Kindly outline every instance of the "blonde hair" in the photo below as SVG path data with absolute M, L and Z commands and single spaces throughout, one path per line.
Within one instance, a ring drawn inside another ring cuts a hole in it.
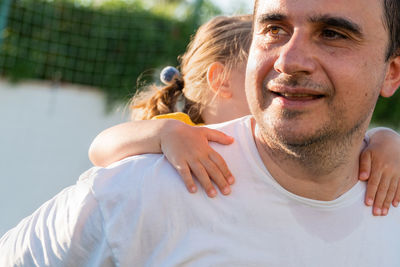
M 209 94 L 205 93 L 208 89 L 207 82 L 207 72 L 209 65 L 215 62 L 221 62 L 225 67 L 226 73 L 236 66 L 246 62 L 251 42 L 252 15 L 243 15 L 241 16 L 219 16 L 212 19 L 200 27 L 194 37 L 189 44 L 186 53 L 179 57 L 180 65 L 181 79 L 176 81 L 174 84 L 159 88 L 154 85 L 150 86 L 147 91 L 142 91 L 131 100 L 132 115 L 132 119 L 150 119 L 157 115 L 169 113 L 177 111 L 176 105 L 179 99 L 183 97 L 184 105 L 182 111 L 188 114 L 194 123 L 204 123 L 201 114 L 205 106 L 210 101 Z

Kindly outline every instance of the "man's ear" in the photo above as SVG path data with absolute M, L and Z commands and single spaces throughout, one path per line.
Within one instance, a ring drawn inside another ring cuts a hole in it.
M 382 97 L 389 97 L 393 95 L 400 86 L 400 56 L 396 57 L 390 61 L 388 68 L 387 75 L 386 75 L 384 83 L 380 93 Z
M 210 89 L 216 94 L 223 98 L 231 98 L 232 96 L 232 92 L 230 91 L 229 80 L 229 73 L 225 73 L 225 65 L 219 62 L 214 62 L 208 67 L 207 76 L 207 81 Z

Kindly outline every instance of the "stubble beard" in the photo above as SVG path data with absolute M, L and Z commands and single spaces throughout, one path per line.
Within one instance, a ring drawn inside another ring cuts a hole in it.
M 264 142 L 268 144 L 270 154 L 274 158 L 280 161 L 290 161 L 295 162 L 302 166 L 305 170 L 312 175 L 325 175 L 330 173 L 350 160 L 349 150 L 353 145 L 354 141 L 359 139 L 363 134 L 365 130 L 365 120 L 359 120 L 351 129 L 339 129 L 337 125 L 326 125 L 311 135 L 302 135 L 290 136 L 286 131 L 282 131 L 271 126 L 266 126 L 260 125 L 262 138 Z M 282 114 L 282 116 L 294 117 L 294 114 Z
M 267 117 L 272 114 L 263 113 L 261 109 L 257 115 L 253 113 L 260 128 L 260 136 L 267 146 L 267 151 L 274 160 L 281 161 L 289 161 L 294 162 L 302 166 L 310 175 L 315 176 L 325 175 L 330 173 L 350 160 L 350 151 L 355 141 L 359 141 L 364 135 L 369 123 L 375 103 L 372 100 L 373 105 L 371 109 L 366 109 L 365 114 L 361 114 L 359 118 L 351 124 L 346 124 L 348 121 L 344 114 L 345 107 L 340 106 L 336 107 L 331 103 L 327 103 L 330 111 L 327 123 L 313 133 L 306 133 L 300 134 L 293 130 L 279 126 L 277 122 L 284 120 L 284 121 L 297 120 L 295 119 L 303 114 L 299 111 L 283 110 L 278 114 L 274 114 L 275 118 Z

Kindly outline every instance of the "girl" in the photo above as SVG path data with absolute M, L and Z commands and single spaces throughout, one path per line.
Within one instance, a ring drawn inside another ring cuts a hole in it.
M 105 166 L 129 156 L 147 153 L 163 153 L 180 174 L 189 191 L 193 193 L 198 191 L 192 177 L 192 173 L 211 198 L 217 194 L 211 179 L 225 195 L 230 193 L 230 185 L 234 184 L 234 179 L 222 157 L 209 146 L 207 142 L 212 141 L 227 145 L 233 142 L 232 138 L 218 131 L 202 127 L 193 127 L 194 125 L 218 123 L 250 114 L 245 98 L 244 81 L 246 63 L 251 40 L 252 16 L 243 16 L 217 17 L 200 27 L 185 53 L 180 59 L 180 72 L 171 67 L 162 72 L 162 79 L 167 86 L 160 88 L 152 86 L 132 99 L 131 105 L 133 121 L 114 126 L 104 131 L 97 136 L 90 147 L 89 156 L 94 165 Z M 369 179 L 365 201 L 368 206 L 374 204 L 373 215 L 387 215 L 391 203 L 396 207 L 400 200 L 399 178 L 400 174 L 400 136 L 394 131 L 384 128 L 377 128 L 367 133 L 366 146 L 361 154 L 359 178 L 363 180 Z

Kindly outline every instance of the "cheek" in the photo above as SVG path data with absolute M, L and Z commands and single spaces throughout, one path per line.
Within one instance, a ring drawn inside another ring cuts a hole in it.
M 262 98 L 263 82 L 265 78 L 273 69 L 273 61 L 270 53 L 262 49 L 253 46 L 250 52 L 246 70 L 245 86 L 246 90 L 247 99 L 250 106 L 251 106 L 256 102 L 260 102 Z
M 335 69 L 339 70 L 334 75 L 341 78 L 333 79 L 334 83 L 334 87 L 337 89 L 335 93 L 341 96 L 345 102 L 352 102 L 354 106 L 359 105 L 366 105 L 377 100 L 384 77 L 384 73 L 375 66 L 379 66 L 379 64 L 372 61 L 368 62 L 359 60 L 358 62 L 362 62 L 361 64 L 350 66 L 343 64 L 344 67 Z
M 329 61 L 331 65 L 328 67 L 335 77 L 341 77 L 336 79 L 336 82 L 342 82 L 346 84 L 348 88 L 353 91 L 358 90 L 354 93 L 366 94 L 363 92 L 368 92 L 374 95 L 376 90 L 379 90 L 385 77 L 386 64 L 382 53 L 370 51 L 363 49 L 362 51 L 349 53 L 335 57 L 330 57 Z
M 273 55 L 273 51 L 265 49 L 260 45 L 256 43 L 260 42 L 255 41 L 250 50 L 247 64 L 246 69 L 247 74 L 246 77 L 250 77 L 247 75 L 249 74 L 254 77 L 251 79 L 256 79 L 254 82 L 261 83 L 266 74 L 270 71 L 274 64 L 273 60 L 274 56 Z
M 353 73 L 349 69 L 343 68 L 341 74 L 335 73 L 337 77 L 341 77 L 333 80 L 335 90 L 333 99 L 329 103 L 330 107 L 328 111 L 333 120 L 338 120 L 343 122 L 341 123 L 352 123 L 365 120 L 371 113 L 377 100 L 379 93 L 378 86 L 377 88 L 378 81 L 374 75 L 363 75 L 367 72 L 360 71 L 360 68 L 353 68 Z

